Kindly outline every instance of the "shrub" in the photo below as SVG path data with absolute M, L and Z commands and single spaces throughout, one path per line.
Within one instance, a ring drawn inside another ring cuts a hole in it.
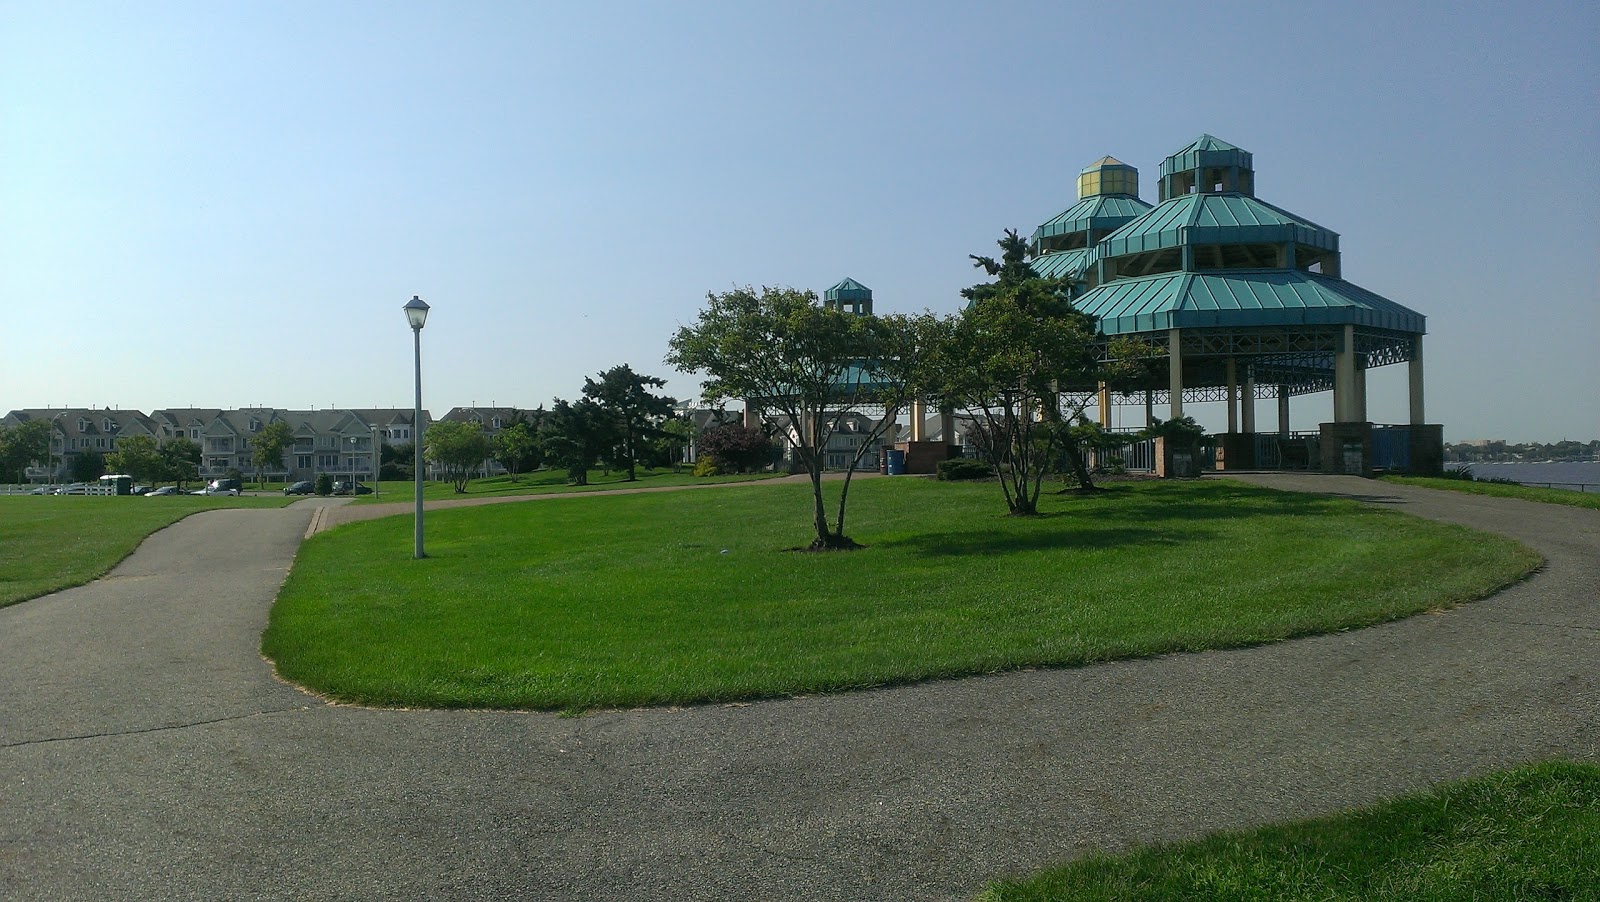
M 940 462 L 937 467 L 937 479 L 947 481 L 969 480 L 990 478 L 995 475 L 991 465 L 983 461 L 966 458 L 952 458 Z
M 694 477 L 709 477 L 721 475 L 722 471 L 715 459 L 709 456 L 701 456 L 697 462 L 693 470 Z
M 323 473 L 318 475 L 315 481 L 314 490 L 315 494 L 322 496 L 326 496 L 331 495 L 333 482 L 332 478 L 328 473 Z

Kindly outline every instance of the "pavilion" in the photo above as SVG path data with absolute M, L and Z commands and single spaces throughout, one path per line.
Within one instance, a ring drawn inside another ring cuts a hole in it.
M 1156 206 L 1139 199 L 1137 169 L 1106 156 L 1080 172 L 1077 203 L 1036 229 L 1032 237 L 1033 268 L 1042 275 L 1071 280 L 1076 308 L 1096 317 L 1105 337 L 1132 336 L 1160 352 L 1151 384 L 1143 391 L 1116 393 L 1101 385 L 1063 386 L 1065 392 L 1095 393 L 1101 423 L 1109 426 L 1111 405 L 1144 405 L 1148 422 L 1159 404 L 1174 418 L 1182 416 L 1184 402 L 1226 401 L 1228 430 L 1217 438 L 1216 463 L 1219 470 L 1296 465 L 1327 471 L 1370 473 L 1377 469 L 1435 473 L 1442 465 L 1442 427 L 1425 423 L 1422 358 L 1425 316 L 1342 278 L 1338 233 L 1256 198 L 1252 154 L 1206 134 L 1163 160 Z M 1367 418 L 1367 370 L 1400 362 L 1409 368 L 1409 423 L 1374 426 Z M 1334 417 L 1313 436 L 1290 437 L 1288 409 L 1292 397 L 1332 390 Z M 1254 401 L 1277 399 L 1277 432 L 1258 431 Z

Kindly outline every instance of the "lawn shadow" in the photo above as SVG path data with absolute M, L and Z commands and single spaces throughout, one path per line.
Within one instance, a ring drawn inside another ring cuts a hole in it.
M 999 554 L 1021 551 L 1052 550 L 1068 550 L 1079 551 L 1145 545 L 1176 545 L 1189 540 L 1203 539 L 1206 535 L 1191 533 L 1181 537 L 1170 530 L 1119 527 L 1106 529 L 1039 530 L 1031 532 L 992 532 L 950 531 L 918 534 L 895 540 L 883 540 L 876 543 L 879 547 L 903 549 L 922 556 L 935 557 Z

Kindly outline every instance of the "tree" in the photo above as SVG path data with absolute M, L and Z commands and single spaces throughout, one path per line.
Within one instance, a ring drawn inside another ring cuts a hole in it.
M 50 462 L 51 422 L 46 420 L 27 420 L 14 427 L 0 426 L 0 478 L 8 478 L 14 475 L 17 483 L 27 482 L 26 469 L 31 465 Z
M 415 445 L 408 442 L 396 445 L 382 444 L 380 451 L 380 480 L 410 481 L 415 478 L 414 467 Z
M 618 435 L 615 419 L 596 402 L 586 396 L 573 404 L 557 398 L 539 426 L 537 436 L 540 447 L 549 462 L 567 470 L 569 482 L 575 485 L 588 485 L 588 471 L 594 468 L 598 461 L 616 445 Z
M 180 436 L 166 443 L 161 450 L 164 466 L 162 478 L 172 480 L 181 491 L 186 481 L 198 478 L 198 470 L 202 455 L 202 450 L 199 444 L 185 437 Z
M 657 466 L 671 466 L 676 473 L 682 469 L 685 448 L 695 439 L 694 424 L 687 416 L 673 416 L 661 424 L 661 433 L 653 443 L 654 449 L 651 464 Z
M 456 493 L 464 493 L 473 468 L 479 465 L 489 456 L 489 446 L 480 424 L 476 422 L 467 423 L 445 420 L 429 425 L 424 437 L 424 456 L 443 468 Z
M 698 445 L 700 454 L 715 461 L 721 469 L 736 472 L 753 472 L 771 463 L 775 455 L 775 448 L 772 437 L 764 430 L 756 427 L 748 427 L 738 423 L 726 423 L 708 427 L 701 432 Z
M 130 476 L 138 483 L 148 483 L 160 480 L 164 476 L 166 464 L 157 441 L 150 436 L 134 435 L 119 439 L 116 451 L 107 456 L 107 465 L 112 471 Z
M 533 425 L 521 411 L 516 411 L 510 424 L 501 429 L 492 442 L 493 457 L 509 470 L 512 481 L 517 481 L 519 471 L 538 467 L 540 461 L 539 448 Z
M 74 482 L 89 482 L 97 479 L 106 473 L 104 456 L 100 452 L 88 449 L 69 456 L 69 474 Z
M 270 468 L 280 470 L 284 468 L 284 453 L 294 442 L 293 432 L 287 421 L 275 420 L 266 425 L 252 437 L 252 463 L 256 471 L 256 482 L 261 483 L 263 470 Z
M 901 316 L 860 315 L 818 305 L 815 292 L 763 287 L 759 294 L 749 286 L 722 294 L 708 293 L 708 304 L 692 325 L 680 328 L 670 341 L 666 362 L 684 372 L 707 374 L 702 393 L 709 402 L 740 398 L 787 417 L 791 428 L 781 433 L 812 482 L 814 550 L 858 548 L 843 532 L 850 481 L 861 455 L 878 444 L 894 415 L 910 398 L 910 368 L 917 356 L 916 332 L 911 321 Z M 828 443 L 842 423 L 869 406 L 885 410 L 863 437 L 841 483 L 835 521 L 829 523 L 822 482 Z
M 676 400 L 670 397 L 653 394 L 649 389 L 665 387 L 665 379 L 635 373 L 628 364 L 623 364 L 601 372 L 598 381 L 586 378 L 583 393 L 615 419 L 618 445 L 611 458 L 619 468 L 624 468 L 628 471 L 627 481 L 636 481 L 636 467 L 647 443 L 660 435 L 662 422 L 671 416 Z
M 1013 229 L 997 242 L 1004 252 L 1000 260 L 973 255 L 974 264 L 998 279 L 962 290 L 970 305 L 955 317 L 941 319 L 930 316 L 922 320 L 929 348 L 921 374 L 929 391 L 945 403 L 968 411 L 978 422 L 973 434 L 984 456 L 994 467 L 1011 515 L 1034 516 L 1044 478 L 1068 459 L 1084 491 L 1094 490 L 1081 450 L 1085 436 L 1072 431 L 1092 395 L 1081 395 L 1064 409 L 1058 386 L 1112 383 L 1120 386 L 1139 376 L 1146 353 L 1138 343 L 1126 341 L 1105 342 L 1097 333 L 1093 318 L 1074 309 L 1070 301 L 1071 284 L 1066 280 L 1039 277 L 1028 264 L 1028 245 Z

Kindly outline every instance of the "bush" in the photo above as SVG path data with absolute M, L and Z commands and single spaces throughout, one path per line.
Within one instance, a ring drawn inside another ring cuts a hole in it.
M 238 468 L 230 467 L 225 470 L 222 478 L 236 481 L 241 484 L 244 482 L 244 474 Z
M 693 470 L 694 477 L 709 477 L 721 475 L 722 471 L 716 460 L 709 456 L 701 456 L 697 462 Z
M 951 481 L 985 479 L 994 476 L 994 471 L 988 463 L 978 460 L 966 458 L 952 458 L 940 462 L 937 467 L 937 476 L 938 480 Z
M 326 496 L 331 495 L 333 483 L 332 477 L 328 473 L 323 473 L 318 475 L 315 481 L 314 490 L 315 494 L 322 496 Z

